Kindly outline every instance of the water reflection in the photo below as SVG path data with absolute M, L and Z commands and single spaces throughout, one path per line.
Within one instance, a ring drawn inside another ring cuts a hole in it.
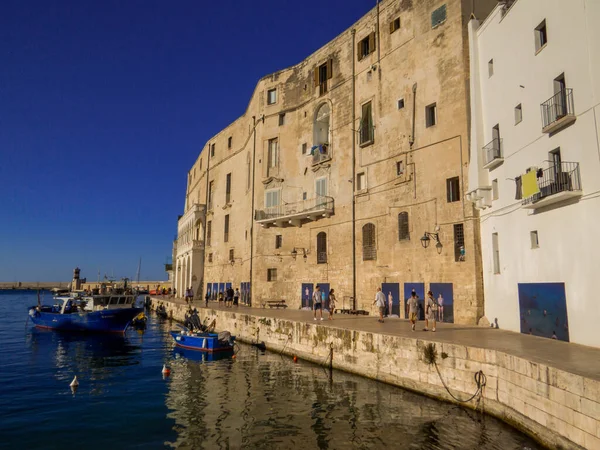
M 168 445 L 180 449 L 213 448 L 332 448 L 463 449 L 507 449 L 538 448 L 527 438 L 494 419 L 384 384 L 336 371 L 330 380 L 328 370 L 303 362 L 295 365 L 291 358 L 269 353 L 262 353 L 251 347 L 243 346 L 236 359 L 208 361 L 176 353 L 172 363 L 173 370 L 166 399 L 170 418 L 176 422 L 177 439 Z

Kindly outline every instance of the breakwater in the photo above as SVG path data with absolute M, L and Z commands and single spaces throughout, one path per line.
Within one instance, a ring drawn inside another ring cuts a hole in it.
M 269 310 L 244 308 L 237 309 L 199 308 L 201 319 L 217 319 L 218 329 L 231 331 L 241 341 L 249 343 L 264 342 L 269 349 L 391 384 L 443 400 L 456 403 L 472 396 L 479 388 L 475 375 L 480 371 L 485 375 L 485 383 L 478 400 L 465 403 L 466 407 L 478 407 L 523 431 L 550 448 L 580 449 L 600 449 L 600 382 L 597 377 L 585 376 L 538 362 L 534 360 L 497 350 L 485 339 L 478 345 L 465 345 L 436 341 L 437 335 L 418 333 L 413 337 L 397 336 L 347 327 L 340 321 L 330 323 L 293 320 Z M 184 304 L 158 298 L 153 300 L 153 305 L 163 302 L 169 314 L 176 320 L 182 321 L 188 306 Z M 578 346 L 586 356 L 596 350 Z M 435 354 L 435 364 L 431 363 L 432 350 Z M 308 311 L 305 316 L 310 319 Z

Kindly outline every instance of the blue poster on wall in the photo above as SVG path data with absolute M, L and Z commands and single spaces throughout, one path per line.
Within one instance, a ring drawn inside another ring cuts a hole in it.
M 218 283 L 213 283 L 212 285 L 211 298 L 212 300 L 216 300 L 217 299 L 218 291 Z
M 407 301 L 411 296 L 412 290 L 415 290 L 418 300 L 419 307 L 418 318 L 420 320 L 424 320 L 424 294 L 425 296 L 424 289 L 424 283 L 404 283 L 404 297 Z M 406 317 L 408 317 L 408 306 L 406 306 Z
M 313 304 L 312 300 L 313 290 L 313 285 L 310 283 L 302 283 L 301 290 L 301 307 L 304 308 L 308 308 L 312 309 Z
M 439 306 L 438 309 L 437 320 L 440 322 L 445 322 L 454 323 L 453 298 L 453 283 L 430 283 L 429 291 L 431 290 L 435 299 L 437 300 Z
M 518 283 L 521 332 L 527 334 L 561 340 L 569 342 L 569 335 L 565 288 L 565 283 Z
M 386 297 L 387 301 L 387 310 L 388 315 L 394 315 L 400 317 L 400 304 L 399 283 L 382 283 L 382 291 Z

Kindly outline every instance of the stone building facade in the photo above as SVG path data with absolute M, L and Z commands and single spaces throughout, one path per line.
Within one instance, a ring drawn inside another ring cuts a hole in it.
M 471 14 L 484 18 L 496 1 L 444 0 L 384 0 L 346 31 L 296 65 L 259 79 L 245 114 L 208 141 L 189 172 L 184 214 L 179 223 L 174 272 L 176 289 L 192 284 L 197 295 L 224 290 L 228 282 L 242 289 L 243 297 L 257 307 L 269 300 L 284 299 L 291 308 L 310 307 L 314 285 L 335 289 L 338 308 L 374 311 L 373 300 L 377 287 L 382 287 L 390 302 L 391 313 L 404 317 L 404 300 L 414 288 L 422 300 L 427 289 L 442 297 L 446 322 L 475 323 L 484 312 L 477 210 L 463 198 L 468 181 L 469 135 L 469 71 L 467 24 Z M 184 251 L 180 241 L 191 228 L 194 245 Z

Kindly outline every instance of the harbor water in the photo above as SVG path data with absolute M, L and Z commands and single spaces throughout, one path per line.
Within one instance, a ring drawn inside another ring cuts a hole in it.
M 235 358 L 210 359 L 197 352 L 175 350 L 168 332 L 172 324 L 150 315 L 146 331 L 128 330 L 125 336 L 93 336 L 81 334 L 67 334 L 35 329 L 27 321 L 27 306 L 36 305 L 36 292 L 0 291 L 0 361 L 3 383 L 0 396 L 0 448 L 55 449 L 83 448 L 88 449 L 126 448 L 161 449 L 255 449 L 490 449 L 507 450 L 542 449 L 534 441 L 500 421 L 476 412 L 441 402 L 382 383 L 337 371 L 330 372 L 319 366 L 241 344 Z M 68 385 L 76 374 L 80 384 L 74 394 Z M 160 374 L 164 363 L 172 369 L 169 377 Z M 50 294 L 45 293 L 45 304 L 51 301 Z

